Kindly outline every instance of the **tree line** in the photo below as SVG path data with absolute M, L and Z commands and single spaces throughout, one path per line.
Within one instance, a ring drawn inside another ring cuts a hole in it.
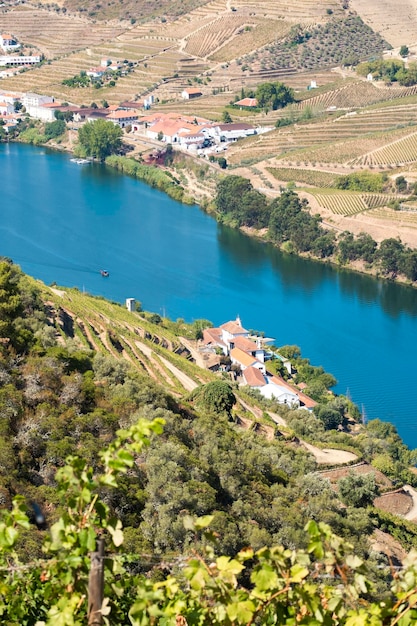
M 338 235 L 333 231 L 325 228 L 319 215 L 313 215 L 309 212 L 307 200 L 301 198 L 292 190 L 283 190 L 280 196 L 270 201 L 261 193 L 254 189 L 249 180 L 239 176 L 228 176 L 218 182 L 215 202 L 220 219 L 233 226 L 246 226 L 257 230 L 267 229 L 268 240 L 290 253 L 307 253 L 316 258 L 331 260 L 342 265 L 359 260 L 364 262 L 369 269 L 373 269 L 387 277 L 394 278 L 400 275 L 413 282 L 417 280 L 417 251 L 404 244 L 397 238 L 387 238 L 378 244 L 369 234 L 361 233 L 356 236 L 346 230 Z M 347 177 L 339 184 L 350 186 L 355 183 Z M 373 178 L 369 183 L 372 186 L 376 184 Z

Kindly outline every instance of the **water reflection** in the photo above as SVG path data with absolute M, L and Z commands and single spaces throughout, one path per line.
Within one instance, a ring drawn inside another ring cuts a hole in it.
M 330 286 L 338 284 L 342 294 L 357 299 L 362 304 L 378 304 L 391 317 L 395 318 L 404 313 L 417 318 L 417 289 L 386 280 L 379 280 L 374 277 L 343 268 L 338 268 L 332 265 L 283 253 L 270 244 L 260 242 L 256 239 L 223 225 L 218 225 L 218 242 L 223 254 L 229 256 L 237 264 L 243 268 L 260 268 L 267 260 L 276 274 L 282 286 L 287 292 L 301 289 L 309 293 L 316 291 L 323 285 Z

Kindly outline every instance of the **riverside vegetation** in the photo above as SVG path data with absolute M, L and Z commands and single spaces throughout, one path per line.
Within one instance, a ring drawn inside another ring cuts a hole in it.
M 334 230 L 327 229 L 322 226 L 322 218 L 318 215 L 312 215 L 307 209 L 308 203 L 291 190 L 283 190 L 279 197 L 271 201 L 253 187 L 249 180 L 239 176 L 229 176 L 219 181 L 217 186 L 216 205 L 221 220 L 230 225 L 240 227 L 249 227 L 257 231 L 267 232 L 267 238 L 286 252 L 293 253 L 307 254 L 320 259 L 327 259 L 342 265 L 361 260 L 368 271 L 373 271 L 385 277 L 394 278 L 400 275 L 412 282 L 417 281 L 417 251 L 405 245 L 397 238 L 386 238 L 378 245 L 369 234 L 361 233 L 358 237 L 347 231 L 337 235 Z M 367 191 L 382 191 L 383 175 L 362 173 L 339 177 L 336 184 L 339 188 L 361 189 Z
M 146 312 L 130 313 L 118 305 L 71 290 L 52 289 L 23 275 L 7 258 L 0 262 L 0 382 L 1 436 L 0 494 L 3 505 L 0 527 L 0 610 L 4 624 L 85 624 L 89 554 L 99 536 L 107 538 L 104 615 L 107 624 L 173 624 L 180 614 L 190 624 L 274 624 L 409 624 L 415 619 L 416 562 L 411 555 L 397 574 L 384 554 L 372 549 L 371 534 L 381 528 L 408 549 L 417 545 L 416 526 L 371 506 L 382 486 L 377 472 L 385 473 L 395 486 L 407 482 L 417 486 L 417 476 L 409 469 L 417 458 L 401 441 L 393 426 L 375 420 L 361 427 L 357 408 L 347 398 L 327 393 L 334 377 L 311 365 L 296 346 L 280 347 L 280 352 L 292 360 L 298 382 L 304 382 L 319 402 L 313 414 L 268 402 L 202 369 L 179 355 L 183 349 L 181 336 L 197 337 L 210 322 L 201 319 L 191 326 Z M 376 474 L 350 474 L 340 480 L 337 492 L 317 470 L 316 460 L 298 443 L 298 437 L 316 444 L 351 450 L 374 466 Z M 196 383 L 193 393 L 164 382 L 164 360 L 169 359 Z M 237 425 L 248 415 L 240 402 L 259 411 L 258 429 L 243 430 Z M 268 416 L 273 409 L 287 421 L 287 426 L 276 428 Z M 267 427 L 275 433 L 269 440 L 259 433 Z M 146 357 L 145 344 L 154 351 L 154 358 Z
M 346 266 L 360 263 L 363 270 L 391 279 L 401 278 L 413 283 L 417 280 L 417 251 L 405 245 L 397 238 L 387 238 L 378 244 L 370 235 L 364 232 L 356 236 L 346 230 L 339 234 L 321 225 L 322 219 L 319 215 L 312 215 L 308 208 L 308 200 L 302 199 L 291 189 L 283 189 L 279 197 L 271 201 L 262 193 L 254 189 L 252 183 L 244 177 L 232 175 L 221 178 L 217 175 L 214 202 L 202 201 L 202 208 L 213 212 L 216 218 L 233 227 L 246 227 L 259 232 L 270 241 L 288 253 L 308 254 L 315 258 Z M 109 122 L 99 120 L 81 127 L 75 153 L 81 156 L 91 156 L 166 193 L 175 200 L 193 205 L 194 201 L 180 177 L 186 160 L 191 169 L 206 177 L 208 166 L 197 166 L 185 157 L 175 154 L 169 145 L 165 155 L 165 169 L 145 164 L 134 158 L 112 154 L 120 149 L 122 144 L 122 130 Z M 383 205 L 386 201 L 386 196 L 383 192 L 392 184 L 385 173 L 364 171 L 343 175 L 326 175 L 324 180 L 336 189 L 357 193 L 352 201 L 352 194 L 345 200 L 355 207 L 355 202 L 359 203 L 359 210 L 363 209 L 362 202 L 377 206 L 380 198 Z M 61 119 L 43 125 L 43 130 L 34 122 L 23 122 L 17 132 L 20 140 L 35 144 L 43 144 L 53 140 L 61 141 L 65 130 L 65 123 Z M 398 192 L 410 191 L 414 195 L 416 186 L 410 188 L 404 176 L 397 176 L 394 186 Z M 399 200 L 392 200 L 393 205 L 399 204 Z M 409 200 L 416 196 L 410 195 Z

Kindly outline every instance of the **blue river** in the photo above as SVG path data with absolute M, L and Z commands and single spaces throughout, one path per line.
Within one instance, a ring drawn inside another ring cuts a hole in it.
M 406 444 L 417 448 L 417 290 L 284 254 L 241 233 L 219 225 L 195 206 L 185 206 L 139 182 L 99 164 L 76 165 L 68 155 L 20 144 L 1 144 L 0 148 L 1 196 L 0 254 L 12 258 L 27 273 L 48 283 L 71 286 L 121 302 L 133 296 L 148 310 L 189 321 L 199 318 L 208 318 L 216 325 L 240 315 L 244 326 L 249 329 L 264 330 L 278 345 L 297 344 L 314 365 L 321 365 L 338 379 L 336 392 L 349 394 L 369 419 L 378 418 L 394 423 Z M 108 269 L 110 278 L 102 278 L 99 269 Z

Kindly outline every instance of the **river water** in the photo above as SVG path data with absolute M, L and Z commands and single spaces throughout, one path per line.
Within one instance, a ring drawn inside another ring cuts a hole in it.
M 264 330 L 278 345 L 297 344 L 314 365 L 321 365 L 338 379 L 337 392 L 349 394 L 370 419 L 377 417 L 394 423 L 403 439 L 411 447 L 417 447 L 417 290 L 283 254 L 270 246 L 251 239 L 240 233 L 219 225 L 196 207 L 185 206 L 139 182 L 98 164 L 76 165 L 67 155 L 19 144 L 1 144 L 0 148 L 1 196 L 0 255 L 11 257 L 27 273 L 49 283 L 71 286 L 121 302 L 133 296 L 148 310 L 188 321 L 203 317 L 211 320 L 216 325 L 240 315 L 244 326 L 249 329 Z M 110 278 L 102 278 L 99 269 L 108 269 Z

